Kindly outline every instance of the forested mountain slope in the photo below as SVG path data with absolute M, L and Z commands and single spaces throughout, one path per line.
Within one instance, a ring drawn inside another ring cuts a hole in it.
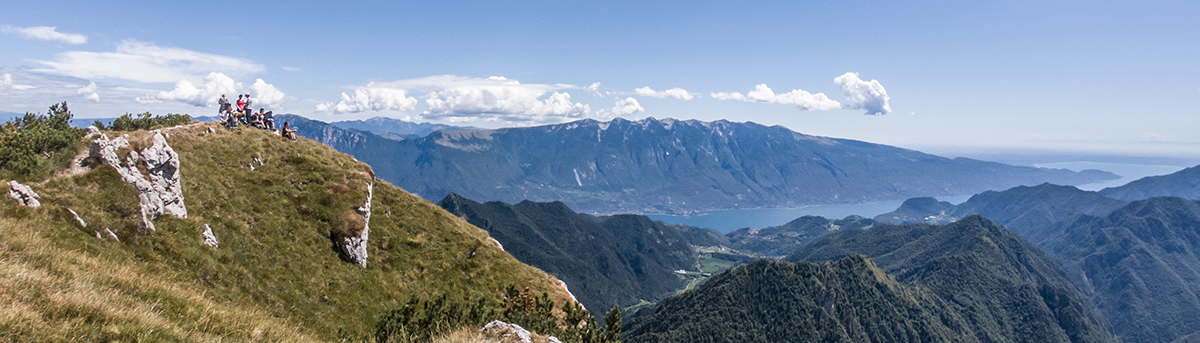
M 1036 243 L 1057 259 L 1068 275 L 1087 292 L 1112 323 L 1115 332 L 1128 343 L 1149 342 L 1171 342 L 1186 336 L 1200 334 L 1200 202 L 1179 198 L 1158 197 L 1131 203 L 1104 216 L 1082 216 L 1060 224 L 1051 235 Z
M 837 261 L 818 264 L 805 262 L 793 263 L 762 260 L 722 273 L 695 289 L 665 300 L 651 316 L 636 318 L 626 327 L 625 339 L 630 342 L 979 342 L 966 319 L 947 309 L 947 305 L 924 289 L 904 286 L 878 268 L 866 257 L 855 255 Z
M 588 309 L 607 309 L 615 305 L 630 306 L 642 300 L 656 301 L 668 293 L 684 288 L 686 282 L 674 271 L 683 269 L 694 270 L 697 262 L 697 253 L 685 238 L 673 227 L 636 215 L 593 216 L 576 213 L 561 202 L 541 203 L 525 201 L 512 205 L 496 201 L 479 203 L 452 193 L 437 204 L 446 210 L 487 231 L 490 235 L 503 244 L 503 248 L 519 260 L 539 268 L 562 279 Z
M 866 230 L 839 231 L 817 239 L 787 259 L 791 261 L 828 261 L 858 254 L 869 256 L 882 269 L 902 284 L 926 289 L 947 303 L 949 309 L 966 319 L 979 341 L 1048 342 L 1111 342 L 1115 341 L 1104 318 L 1087 297 L 1075 287 L 1050 257 L 1016 234 L 975 214 L 946 225 L 915 224 L 902 226 L 878 225 Z

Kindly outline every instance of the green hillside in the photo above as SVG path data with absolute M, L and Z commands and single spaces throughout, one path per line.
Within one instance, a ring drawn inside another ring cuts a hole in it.
M 685 287 L 687 281 L 674 271 L 683 269 L 696 271 L 697 253 L 674 228 L 638 215 L 593 216 L 576 213 L 561 202 L 542 203 L 527 201 L 512 205 L 496 201 L 481 203 L 452 194 L 438 203 L 443 208 L 486 230 L 502 244 L 504 249 L 523 262 L 535 266 L 563 279 L 582 303 L 590 309 L 607 309 L 614 305 L 629 306 L 644 301 L 657 301 L 667 294 Z
M 154 231 L 142 223 L 137 189 L 121 180 L 115 168 L 89 159 L 76 176 L 66 170 L 45 181 L 26 182 L 41 196 L 42 208 L 19 207 L 11 198 L 0 202 L 0 341 L 316 341 L 361 340 L 372 336 L 378 316 L 412 298 L 428 299 L 443 295 L 460 298 L 499 300 L 507 286 L 528 287 L 536 294 L 548 292 L 558 304 L 569 298 L 552 277 L 517 260 L 489 242 L 487 233 L 403 190 L 376 179 L 370 167 L 317 142 L 304 139 L 292 142 L 262 130 L 245 129 L 228 131 L 214 124 L 196 124 L 162 130 L 178 155 L 187 219 L 165 215 L 154 221 Z M 357 235 L 366 223 L 355 210 L 366 202 L 369 184 L 374 184 L 370 218 L 369 257 L 365 268 L 346 260 L 335 244 L 341 237 Z M 150 132 L 128 132 L 131 146 L 118 151 L 122 158 L 151 144 Z M 218 249 L 204 245 L 200 234 L 209 224 L 220 243 Z M 83 229 L 68 209 L 88 223 Z M 120 240 L 106 238 L 110 229 Z M 104 132 L 114 138 L 124 133 Z
M 1172 197 L 1160 197 L 1134 202 L 1103 217 L 1080 216 L 1059 225 L 1050 236 L 1036 243 L 1059 261 L 1067 273 L 1095 302 L 1113 324 L 1114 330 L 1127 343 L 1189 341 L 1183 338 L 1190 335 L 1193 342 L 1200 334 L 1200 202 Z
M 821 237 L 787 258 L 792 261 L 820 261 L 835 260 L 858 254 L 866 255 L 901 283 L 926 289 L 949 304 L 949 309 L 965 318 L 979 340 L 987 342 L 1114 342 L 1108 323 L 1088 298 L 1074 286 L 1050 257 L 1016 234 L 976 214 L 947 225 L 914 224 L 905 226 L 879 225 L 866 230 L 841 231 Z
M 805 262 L 795 263 L 760 260 L 715 276 L 700 287 L 664 301 L 653 315 L 634 319 L 627 327 L 625 339 L 630 342 L 979 342 L 961 317 L 946 309 L 945 305 L 923 289 L 903 286 L 881 270 L 869 259 L 860 255 L 818 264 Z
M 868 228 L 874 225 L 874 220 L 852 215 L 839 220 L 815 216 L 804 216 L 791 221 L 785 224 L 758 229 L 739 229 L 727 234 L 730 243 L 729 247 L 741 252 L 769 258 L 778 259 L 796 251 L 813 240 L 831 232 L 842 230 L 855 230 Z

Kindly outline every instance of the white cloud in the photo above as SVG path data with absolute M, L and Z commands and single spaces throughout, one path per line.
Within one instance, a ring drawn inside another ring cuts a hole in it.
M 29 27 L 16 27 L 4 25 L 0 30 L 6 33 L 14 33 L 28 39 L 33 39 L 51 41 L 58 41 L 63 43 L 75 45 L 87 43 L 87 36 L 80 34 L 71 34 L 58 32 L 56 27 L 43 26 Z
M 670 98 L 684 100 L 692 100 L 695 96 L 682 88 L 674 88 L 661 91 L 655 91 L 648 86 L 636 89 L 635 88 L 635 93 L 640 96 L 645 96 L 659 98 Z
M 219 72 L 212 72 L 205 77 L 203 82 L 199 88 L 192 82 L 186 79 L 177 81 L 173 90 L 159 92 L 155 98 L 146 100 L 162 100 L 177 101 L 193 105 L 199 107 L 210 107 L 216 105 L 219 98 L 222 94 L 240 94 L 241 84 L 236 82 L 228 76 Z M 138 99 L 140 102 L 145 100 Z
M 32 85 L 21 84 L 17 84 L 14 82 L 11 74 L 5 73 L 0 81 L 0 88 L 5 88 L 15 90 L 27 90 L 37 88 L 36 86 Z
M 450 75 L 439 75 L 426 77 L 368 84 L 364 87 L 356 87 L 354 96 L 344 93 L 339 103 L 322 103 L 317 106 L 318 111 L 332 110 L 336 113 L 347 113 L 389 110 L 407 111 L 415 109 L 416 99 L 405 97 L 410 92 L 426 92 L 425 99 L 426 110 L 421 114 L 422 118 L 439 119 L 455 122 L 466 122 L 478 120 L 491 121 L 505 121 L 519 125 L 523 123 L 559 122 L 566 118 L 580 118 L 591 112 L 588 104 L 572 102 L 570 94 L 558 90 L 581 87 L 564 84 L 526 84 L 500 76 L 478 78 Z M 368 90 L 392 91 L 393 98 L 407 100 L 394 103 L 401 106 L 363 106 L 359 104 L 370 104 L 372 96 Z
M 282 66 L 281 69 L 291 72 L 295 72 L 300 70 L 300 68 L 288 66 Z
M 280 108 L 285 97 L 284 93 L 271 84 L 266 83 L 263 79 L 259 78 L 249 87 L 250 91 L 249 93 L 253 96 L 252 100 L 255 107 L 276 109 Z
M 57 54 L 53 61 L 37 61 L 51 68 L 36 71 L 63 74 L 85 79 L 111 78 L 150 83 L 163 83 L 187 80 L 194 83 L 213 72 L 217 72 L 237 78 L 264 71 L 265 67 L 245 59 L 198 52 L 181 48 L 161 47 L 152 43 L 136 41 L 131 39 L 118 44 L 115 52 L 70 51 Z
M 843 91 L 848 99 L 848 104 L 844 107 L 865 110 L 866 114 L 879 115 L 890 113 L 889 97 L 883 86 L 876 80 L 864 81 L 860 79 L 857 73 L 848 72 L 834 79 L 836 83 L 841 86 Z
M 90 100 L 95 102 L 99 102 L 99 96 L 97 92 L 97 86 L 94 82 L 90 82 L 87 86 L 77 89 L 76 94 L 85 95 L 86 100 Z
M 738 92 L 716 92 L 714 93 L 710 93 L 710 96 L 715 99 L 722 100 L 732 100 L 747 101 L 744 95 Z
M 594 96 L 604 97 L 604 95 L 599 92 L 598 89 L 601 84 L 600 82 L 596 82 L 584 88 L 590 94 Z
M 407 90 L 385 87 L 373 87 L 369 84 L 368 87 L 356 89 L 350 96 L 343 91 L 340 102 L 334 103 L 319 103 L 315 111 L 322 112 L 332 110 L 334 114 L 357 113 L 367 111 L 409 111 L 414 110 L 418 100 L 407 96 Z
M 622 116 L 637 113 L 644 112 L 645 110 L 638 102 L 635 98 L 627 98 L 622 100 L 618 99 L 615 103 L 613 108 L 609 111 L 615 116 Z
M 728 93 L 724 92 L 712 93 L 711 96 L 716 99 L 723 100 L 737 100 L 741 101 L 792 105 L 802 110 L 829 110 L 842 108 L 842 105 L 838 102 L 829 98 L 822 93 L 813 94 L 803 90 L 798 89 L 785 93 L 777 94 L 765 84 L 759 84 L 751 91 L 744 95 L 737 92 Z

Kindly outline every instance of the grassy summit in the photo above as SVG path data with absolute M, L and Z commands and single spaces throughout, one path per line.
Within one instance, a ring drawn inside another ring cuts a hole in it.
M 103 164 L 74 176 L 63 172 L 45 181 L 28 183 L 41 196 L 42 208 L 19 207 L 10 199 L 0 200 L 0 341 L 115 340 L 190 341 L 302 341 L 359 340 L 370 336 L 378 316 L 414 297 L 426 299 L 445 294 L 453 297 L 496 298 L 510 285 L 548 293 L 559 303 L 568 297 L 545 272 L 523 264 L 487 241 L 487 233 L 396 187 L 374 178 L 370 167 L 314 141 L 291 142 L 265 131 L 248 129 L 227 131 L 214 124 L 196 124 L 163 130 L 181 160 L 180 170 L 189 217 L 182 219 L 166 216 L 156 221 L 157 232 L 142 227 L 136 189 L 120 180 L 114 168 Z M 368 268 L 344 261 L 333 244 L 337 236 L 358 234 L 364 223 L 353 211 L 365 202 L 368 184 L 374 182 Z M 204 245 L 200 235 L 208 223 L 221 243 L 216 249 Z M 145 131 L 128 132 L 133 151 L 145 145 L 150 134 Z M 96 237 L 96 231 L 107 237 L 106 229 L 112 230 L 121 241 Z M 68 210 L 73 210 L 88 223 L 83 229 Z M 111 138 L 125 132 L 105 132 Z

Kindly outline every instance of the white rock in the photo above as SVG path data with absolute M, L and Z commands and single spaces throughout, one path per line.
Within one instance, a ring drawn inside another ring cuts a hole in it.
M 202 234 L 203 242 L 207 245 L 214 248 L 218 248 L 219 243 L 213 232 L 211 227 L 207 224 L 205 224 L 205 230 Z
M 498 336 L 505 340 L 512 339 L 521 343 L 531 343 L 532 341 L 531 333 L 527 330 L 516 324 L 506 323 L 497 319 L 485 325 L 480 331 L 486 334 Z
M 571 300 L 586 310 L 586 306 L 585 308 L 570 291 L 567 286 L 567 285 L 564 281 L 556 279 L 556 282 L 557 280 L 559 286 L 570 296 Z
M 368 185 L 368 190 L 367 199 L 364 205 L 357 209 L 358 214 L 363 216 L 365 223 L 361 235 L 357 236 L 343 237 L 343 241 L 342 248 L 351 261 L 365 268 L 367 264 L 368 253 L 367 250 L 367 243 L 369 235 L 369 223 L 371 212 L 371 204 L 373 193 L 373 183 Z
M 119 238 L 117 236 L 114 232 L 107 228 L 105 228 L 106 231 L 109 237 L 110 238 L 119 242 Z
M 68 210 L 74 217 L 81 226 L 81 227 L 85 228 L 87 227 L 87 223 L 73 210 L 68 208 Z
M 106 135 L 100 134 L 100 138 L 93 140 L 89 150 L 90 155 L 115 168 L 124 181 L 134 186 L 139 191 L 139 202 L 145 227 L 155 231 L 153 221 L 165 213 L 182 219 L 187 217 L 180 179 L 178 154 L 168 145 L 165 138 L 159 130 L 153 130 L 152 145 L 140 152 L 133 151 L 123 164 L 116 151 L 129 145 L 128 140 L 122 137 L 110 140 Z M 149 179 L 143 176 L 136 166 L 141 162 L 149 173 Z
M 40 207 L 39 195 L 28 186 L 20 183 L 14 180 L 8 182 L 10 187 L 9 196 L 17 201 L 19 205 L 35 208 Z

